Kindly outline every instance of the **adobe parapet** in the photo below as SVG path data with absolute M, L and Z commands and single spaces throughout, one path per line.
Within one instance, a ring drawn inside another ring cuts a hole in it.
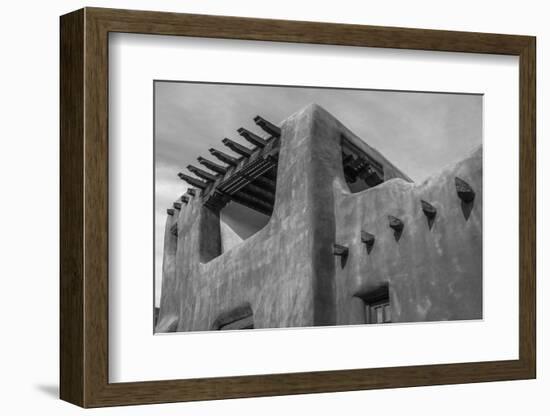
M 167 214 L 165 237 L 161 302 L 157 332 L 244 328 L 267 328 L 370 323 L 383 304 L 384 316 L 394 322 L 481 318 L 482 171 L 480 148 L 459 163 L 419 184 L 413 183 L 408 176 L 318 105 L 311 105 L 276 126 L 258 115 L 255 120 L 262 133 L 239 129 L 239 134 L 252 145 L 245 147 L 229 139 L 222 141 L 232 153 L 211 149 L 210 153 L 218 162 L 200 156 L 198 160 L 208 171 L 192 166 L 189 171 L 196 176 L 180 173 L 194 188 L 176 202 Z M 229 202 L 244 205 L 269 217 L 265 226 L 249 238 L 227 249 L 220 213 Z

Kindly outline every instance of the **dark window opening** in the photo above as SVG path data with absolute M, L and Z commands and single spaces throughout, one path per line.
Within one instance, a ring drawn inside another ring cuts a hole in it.
M 389 285 L 384 285 L 361 296 L 358 296 L 364 301 L 365 323 L 370 324 L 392 323 L 392 313 L 389 294 Z
M 370 304 L 366 304 L 366 322 L 371 324 L 390 323 L 391 321 L 391 309 L 389 299 L 387 300 Z
M 353 144 L 342 135 L 342 160 L 344 175 L 346 181 L 349 187 L 351 192 L 355 193 L 378 185 L 384 181 L 384 170 L 382 164 Z

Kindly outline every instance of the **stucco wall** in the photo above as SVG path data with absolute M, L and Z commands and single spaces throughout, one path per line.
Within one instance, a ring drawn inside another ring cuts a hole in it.
M 312 105 L 285 120 L 282 127 L 275 206 L 270 222 L 261 231 L 221 255 L 220 225 L 218 213 L 203 207 L 199 195 L 183 206 L 178 218 L 178 233 L 174 275 L 164 275 L 159 323 L 167 322 L 170 316 L 177 316 L 177 331 L 208 330 L 219 315 L 248 302 L 254 313 L 254 327 L 261 328 L 364 323 L 364 304 L 357 296 L 384 283 L 389 283 L 393 322 L 481 318 L 481 219 L 482 193 L 481 148 L 458 164 L 418 185 L 319 106 Z M 382 163 L 387 181 L 379 186 L 354 194 L 350 193 L 343 174 L 341 147 L 342 135 Z M 476 198 L 466 221 L 454 184 L 455 175 L 465 180 L 476 190 Z M 438 211 L 431 230 L 421 209 L 420 198 L 430 202 Z M 388 224 L 388 214 L 400 218 L 406 226 L 397 242 Z M 375 235 L 375 245 L 369 254 L 361 240 L 362 229 Z M 349 247 L 349 255 L 344 258 L 332 255 L 334 242 Z M 157 331 L 167 330 L 159 325 Z
M 159 332 L 168 332 L 175 329 L 179 318 L 174 306 L 177 302 L 178 293 L 174 289 L 176 286 L 176 261 L 177 237 L 171 231 L 173 225 L 178 222 L 179 210 L 173 209 L 171 215 L 167 213 L 164 235 L 164 247 L 163 254 L 161 299 L 160 303 L 156 329 Z
M 335 216 L 337 224 L 336 242 L 349 246 L 349 255 L 345 267 L 337 267 L 338 324 L 360 323 L 364 313 L 359 302 L 350 302 L 350 297 L 363 294 L 385 283 L 389 284 L 393 322 L 476 319 L 482 318 L 482 188 L 481 147 L 463 161 L 449 168 L 418 185 L 398 179 L 394 179 L 358 194 L 349 194 L 342 179 L 336 176 L 333 185 L 336 203 Z M 467 219 L 455 187 L 455 176 L 464 179 L 472 186 L 476 194 Z M 403 220 L 404 226 L 403 231 L 398 241 L 389 225 L 388 214 Z M 420 200 L 425 200 L 434 206 L 437 212 L 431 228 L 421 206 Z M 369 254 L 361 240 L 360 229 L 375 235 L 375 243 Z
M 311 175 L 307 173 L 311 160 L 310 122 L 311 112 L 306 110 L 287 119 L 282 127 L 282 144 L 279 157 L 277 187 L 274 211 L 269 223 L 260 231 L 239 245 L 205 263 L 201 263 L 199 253 L 200 242 L 215 237 L 219 223 L 216 214 L 201 205 L 200 197 L 196 197 L 183 207 L 178 220 L 178 232 L 176 271 L 176 279 L 172 285 L 163 287 L 162 299 L 169 292 L 177 293 L 177 300 L 171 299 L 160 312 L 160 321 L 170 311 L 177 311 L 179 318 L 178 331 L 208 330 L 219 315 L 246 302 L 250 303 L 254 312 L 254 323 L 256 328 L 314 325 L 313 298 L 313 263 L 311 255 L 313 245 L 311 196 L 308 190 L 311 186 Z
M 476 319 L 482 318 L 482 151 L 480 147 L 462 161 L 439 172 L 421 184 L 410 183 L 408 177 L 382 157 L 377 157 L 393 178 L 373 188 L 354 194 L 350 193 L 345 181 L 341 162 L 340 143 L 342 134 L 371 155 L 380 154 L 365 144 L 337 120 L 319 106 L 313 109 L 312 137 L 317 178 L 321 178 L 316 185 L 313 199 L 317 212 L 315 233 L 316 275 L 327 281 L 326 290 L 333 291 L 337 310 L 332 320 L 337 324 L 365 323 L 364 303 L 357 297 L 388 283 L 393 322 Z M 455 176 L 465 180 L 476 192 L 474 202 L 465 208 L 456 191 Z M 436 207 L 437 213 L 431 229 L 421 207 L 421 199 Z M 390 214 L 404 222 L 403 231 L 397 242 L 388 220 Z M 361 230 L 375 235 L 375 244 L 369 254 L 361 240 Z M 345 258 L 331 255 L 333 242 L 348 247 L 349 253 Z

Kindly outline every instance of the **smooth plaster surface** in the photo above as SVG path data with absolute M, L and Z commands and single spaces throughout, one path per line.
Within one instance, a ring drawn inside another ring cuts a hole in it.
M 275 206 L 269 223 L 254 235 L 222 254 L 219 214 L 203 206 L 198 195 L 167 219 L 167 231 L 175 220 L 178 224 L 178 237 L 166 237 L 159 322 L 156 332 L 211 330 L 217 318 L 244 304 L 251 304 L 255 328 L 356 324 L 364 323 L 364 295 L 384 284 L 389 284 L 393 322 L 405 322 L 459 319 L 480 319 L 482 315 L 482 169 L 481 148 L 459 163 L 419 184 L 412 183 L 408 177 L 319 106 L 313 104 L 288 118 L 282 125 Z M 355 194 L 351 193 L 344 179 L 340 144 L 343 137 L 383 164 L 385 183 Z M 466 220 L 454 183 L 455 175 L 467 181 L 477 193 Z M 430 230 L 420 203 L 422 198 L 437 208 L 437 214 Z M 388 223 L 388 214 L 403 220 L 404 228 L 398 242 Z M 369 254 L 361 240 L 361 230 L 375 235 L 375 244 Z M 335 243 L 349 247 L 348 257 L 334 256 L 332 250 Z

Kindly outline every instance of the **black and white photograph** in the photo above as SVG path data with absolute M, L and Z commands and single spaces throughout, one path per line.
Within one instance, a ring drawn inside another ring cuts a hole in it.
M 483 319 L 482 240 L 482 118 L 483 95 L 477 94 L 187 82 L 158 80 L 154 82 L 155 266 L 154 333 L 474 320 Z
M 150 0 L 22 1 L 3 4 L 3 137 L 2 271 L 3 287 L 2 397 L 0 415 L 202 416 L 338 415 L 345 413 L 416 416 L 515 415 L 547 416 L 550 385 L 550 359 L 544 359 L 549 342 L 550 256 L 545 255 L 550 243 L 550 151 L 541 104 L 550 103 L 550 26 L 545 2 L 440 2 L 434 1 L 346 2 Z

